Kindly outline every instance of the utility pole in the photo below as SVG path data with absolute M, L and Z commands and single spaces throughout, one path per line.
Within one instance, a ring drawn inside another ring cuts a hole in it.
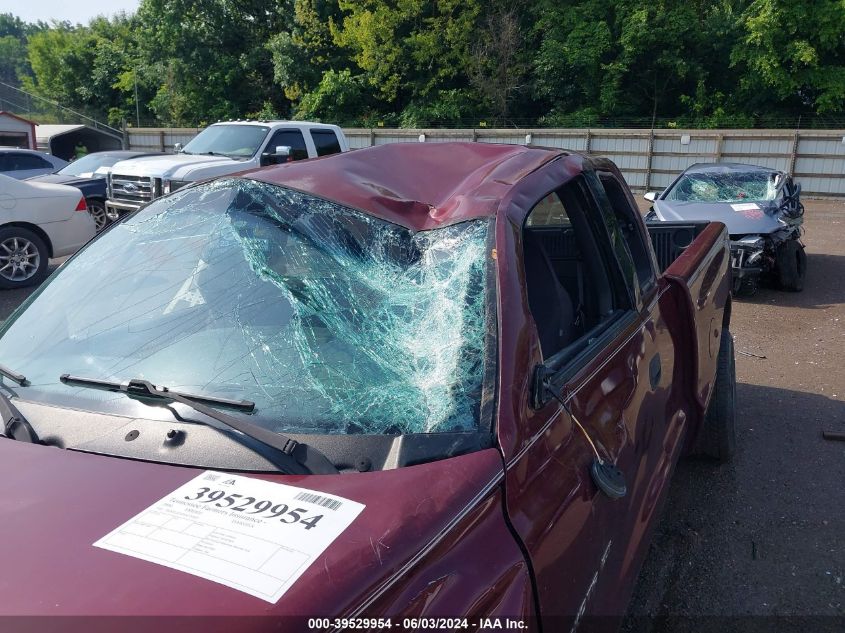
M 137 66 L 134 71 L 134 87 L 136 107 L 136 123 L 138 128 L 140 128 L 139 101 L 138 98 L 138 93 L 137 70 Z

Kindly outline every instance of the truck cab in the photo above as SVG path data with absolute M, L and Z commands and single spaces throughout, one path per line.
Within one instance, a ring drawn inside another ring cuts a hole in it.
M 337 621 L 373 630 L 439 630 L 607 631 L 625 611 L 675 464 L 682 454 L 699 453 L 727 462 L 735 446 L 735 368 L 730 323 L 729 232 L 718 222 L 646 226 L 618 169 L 609 161 L 554 149 L 481 143 L 393 143 L 310 161 L 293 162 L 187 188 L 145 207 L 91 242 L 0 328 L 1 383 L 0 482 L 0 615 L 105 616 L 222 616 L 226 632 L 332 629 Z M 173 631 L 192 630 L 187 618 L 174 619 Z M 120 260 L 124 275 L 102 263 Z
M 174 154 L 150 156 L 122 161 L 114 165 L 108 181 L 108 197 L 106 209 L 109 220 L 114 221 L 123 213 L 130 212 L 153 200 L 194 182 L 230 174 L 248 169 L 349 151 L 349 146 L 341 129 L 335 125 L 296 121 L 233 121 L 212 124 L 183 147 L 176 145 Z

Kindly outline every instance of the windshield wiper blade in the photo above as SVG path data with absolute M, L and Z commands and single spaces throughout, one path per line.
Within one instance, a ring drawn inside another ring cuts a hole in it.
M 171 390 L 166 387 L 158 387 L 147 381 L 135 379 L 124 382 L 111 381 L 63 374 L 59 377 L 62 383 L 76 386 L 96 388 L 111 391 L 121 391 L 145 397 L 161 399 L 176 399 L 172 396 L 188 399 L 196 403 L 223 406 L 248 412 L 252 412 L 256 406 L 253 402 L 244 400 L 233 400 L 220 397 L 203 395 Z
M 0 375 L 1 375 L 15 382 L 21 386 L 28 386 L 29 382 L 25 376 L 3 365 L 0 365 Z
M 282 463 L 275 462 L 279 468 L 291 474 L 337 474 L 338 470 L 326 456 L 316 449 L 279 433 L 271 431 L 251 422 L 232 417 L 213 407 L 220 406 L 251 412 L 255 408 L 254 402 L 186 393 L 158 386 L 146 380 L 134 379 L 122 382 L 95 379 L 64 374 L 59 377 L 62 383 L 72 386 L 100 389 L 115 392 L 123 392 L 130 396 L 181 403 L 198 412 L 209 417 L 238 432 L 278 451 L 283 457 Z

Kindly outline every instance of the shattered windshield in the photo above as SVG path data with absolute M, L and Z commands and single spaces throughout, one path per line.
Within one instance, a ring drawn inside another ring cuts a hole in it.
M 724 173 L 692 173 L 683 175 L 666 197 L 666 200 L 704 202 L 772 201 L 778 193 L 779 174 L 775 172 L 751 171 L 731 171 Z
M 125 397 L 61 385 L 60 373 L 120 381 L 139 377 L 174 389 L 256 402 L 251 420 L 279 432 L 333 434 L 356 433 L 422 433 L 477 430 L 485 367 L 489 220 L 478 220 L 416 233 L 343 206 L 274 185 L 243 179 L 229 179 L 190 188 L 159 200 L 109 230 L 65 266 L 18 318 L 6 323 L 0 336 L 0 358 L 30 378 L 27 396 L 37 400 L 37 392 L 64 398 L 63 404 L 94 411 L 129 405 Z

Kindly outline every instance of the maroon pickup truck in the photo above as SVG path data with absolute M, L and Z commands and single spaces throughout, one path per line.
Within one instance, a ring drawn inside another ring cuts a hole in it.
M 0 616 L 44 618 L 51 630 L 90 629 L 109 616 L 157 616 L 149 628 L 205 631 L 224 621 L 226 631 L 327 630 L 592 630 L 591 622 L 612 625 L 624 613 L 675 464 L 683 454 L 701 453 L 726 461 L 734 451 L 734 358 L 730 332 L 729 239 L 722 223 L 661 223 L 649 233 L 618 170 L 611 162 L 553 149 L 474 143 L 389 145 L 263 169 L 192 186 L 155 201 L 106 230 L 51 277 L 0 329 L 0 406 L 5 430 L 0 441 Z M 205 616 L 196 623 L 175 616 Z

